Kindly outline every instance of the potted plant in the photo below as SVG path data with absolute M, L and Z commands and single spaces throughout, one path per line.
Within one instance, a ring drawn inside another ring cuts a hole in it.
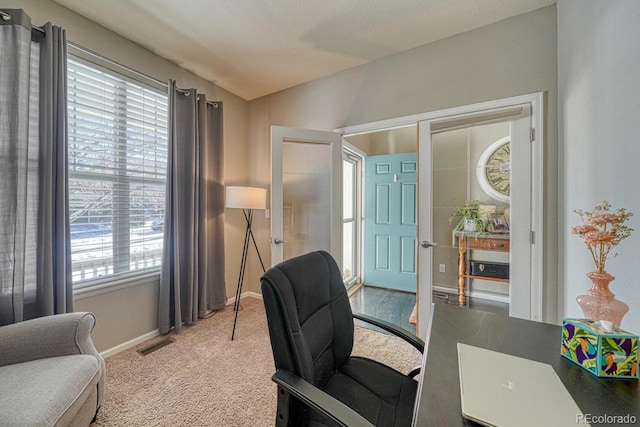
M 456 207 L 448 221 L 450 225 L 456 221 L 458 221 L 452 231 L 452 244 L 455 245 L 455 241 L 456 233 L 461 231 L 479 233 L 484 232 L 484 222 L 479 217 L 479 203 L 476 199 L 471 201 L 466 201 L 463 206 Z

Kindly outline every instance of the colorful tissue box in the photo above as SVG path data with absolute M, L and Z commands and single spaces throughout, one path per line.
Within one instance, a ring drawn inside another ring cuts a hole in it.
M 614 327 L 612 331 L 608 332 L 601 328 L 597 321 L 582 319 L 569 319 L 565 318 L 562 322 L 562 338 L 561 355 L 599 377 L 620 378 L 629 378 L 638 379 L 638 336 Z

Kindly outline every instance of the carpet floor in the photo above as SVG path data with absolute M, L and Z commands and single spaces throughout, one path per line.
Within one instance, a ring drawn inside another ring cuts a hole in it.
M 234 314 L 230 306 L 208 319 L 204 319 L 184 328 L 180 334 L 168 334 L 175 341 L 144 356 L 137 351 L 165 340 L 168 336 L 161 336 L 106 359 L 106 391 L 102 406 L 93 427 L 148 426 L 274 426 L 277 387 L 270 379 L 275 370 L 270 344 L 264 308 L 261 300 L 246 297 L 242 302 L 243 309 L 239 313 L 234 341 L 230 340 Z M 405 373 L 421 363 L 421 354 L 399 338 L 356 326 L 353 354 L 371 357 Z

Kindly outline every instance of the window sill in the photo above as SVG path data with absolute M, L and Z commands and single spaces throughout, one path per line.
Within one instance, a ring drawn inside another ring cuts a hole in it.
M 109 281 L 74 289 L 74 300 L 80 300 L 93 297 L 131 287 L 145 285 L 153 282 L 158 284 L 159 282 L 160 271 L 156 271 L 154 272 L 131 276 L 124 278 L 114 279 L 113 281 Z

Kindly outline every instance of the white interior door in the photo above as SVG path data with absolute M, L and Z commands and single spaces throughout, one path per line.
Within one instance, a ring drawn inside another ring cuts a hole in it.
M 529 105 L 524 105 L 520 116 L 510 121 L 511 145 L 511 190 L 510 202 L 511 212 L 510 235 L 511 242 L 510 265 L 510 294 L 509 315 L 525 319 L 534 319 L 532 307 L 532 246 L 534 242 L 532 237 L 534 228 L 532 220 L 532 154 L 531 131 L 531 109 Z
M 534 187 L 532 173 L 535 158 L 531 138 L 531 108 L 529 103 L 506 108 L 432 119 L 419 122 L 419 174 L 419 223 L 418 240 L 421 247 L 419 254 L 419 330 L 424 331 L 427 326 L 431 308 L 433 266 L 431 245 L 437 244 L 433 239 L 434 216 L 433 207 L 433 149 L 431 136 L 436 130 L 441 131 L 449 126 L 453 128 L 468 126 L 485 120 L 494 121 L 503 114 L 501 121 L 509 121 L 511 144 L 511 190 L 510 205 L 511 213 L 510 236 L 511 241 L 510 266 L 510 316 L 539 320 L 539 300 L 533 297 L 539 289 L 534 289 L 533 258 L 533 232 L 536 228 L 532 216 L 532 200 L 534 200 Z
M 340 133 L 272 126 L 271 131 L 271 259 L 272 265 L 292 257 L 316 250 L 324 250 L 331 253 L 340 266 L 342 259 L 342 236 L 341 232 L 342 218 L 341 178 L 342 168 L 342 139 Z

